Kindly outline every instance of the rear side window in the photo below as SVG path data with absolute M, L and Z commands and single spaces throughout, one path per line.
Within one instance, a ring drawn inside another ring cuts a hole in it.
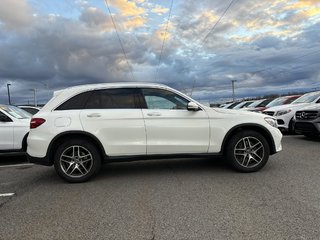
M 93 91 L 93 93 L 89 98 L 86 104 L 85 108 L 88 109 L 128 109 L 139 108 L 137 93 L 137 90 L 134 88 L 121 88 L 117 89 L 109 89 L 99 90 Z
M 56 110 L 77 110 L 82 109 L 84 108 L 89 96 L 93 93 L 90 91 L 91 92 L 87 92 L 81 93 L 75 96 L 68 100 L 64 103 L 59 106 Z

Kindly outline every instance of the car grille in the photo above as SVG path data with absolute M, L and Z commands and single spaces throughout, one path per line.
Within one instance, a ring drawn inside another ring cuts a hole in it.
M 296 114 L 296 119 L 310 120 L 315 119 L 318 117 L 319 112 L 317 111 L 297 111 Z
M 263 113 L 270 116 L 274 116 L 275 112 L 271 111 L 264 111 Z
M 295 126 L 294 126 L 296 131 L 307 132 L 318 132 L 318 131 L 315 126 L 311 123 L 305 122 L 296 122 Z

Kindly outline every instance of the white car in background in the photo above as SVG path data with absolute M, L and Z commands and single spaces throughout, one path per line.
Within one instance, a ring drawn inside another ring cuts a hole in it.
M 17 107 L 8 105 L 0 105 L 0 153 L 22 152 L 26 151 L 27 143 L 27 138 L 30 126 L 31 115 L 25 111 Z
M 158 84 L 130 83 L 116 83 L 112 84 L 100 84 L 86 85 L 69 88 L 55 93 L 53 98 L 32 118 L 30 125 L 31 129 L 28 138 L 28 147 L 27 151 L 30 162 L 49 166 L 54 165 L 59 176 L 70 182 L 84 182 L 99 171 L 103 160 L 110 161 L 116 161 L 132 159 L 170 158 L 224 155 L 229 163 L 237 170 L 243 172 L 252 172 L 257 171 L 265 165 L 270 155 L 274 154 L 282 149 L 281 143 L 282 135 L 277 127 L 275 118 L 261 114 L 206 107 L 180 92 L 166 86 Z
M 41 108 L 40 107 L 32 106 L 18 106 L 18 107 L 31 114 L 31 115 L 35 115 Z
M 307 93 L 298 98 L 290 104 L 272 107 L 267 109 L 268 110 L 263 111 L 264 114 L 275 117 L 277 120 L 278 128 L 283 131 L 289 132 L 290 133 L 294 133 L 294 121 L 293 119 L 295 115 L 296 111 L 311 104 L 318 103 L 320 103 L 320 91 L 316 91 L 318 92 L 313 92 Z

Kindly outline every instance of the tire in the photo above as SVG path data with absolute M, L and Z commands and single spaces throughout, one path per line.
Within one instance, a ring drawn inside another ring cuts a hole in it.
M 90 142 L 86 140 L 78 139 L 64 140 L 58 147 L 54 155 L 54 166 L 57 173 L 61 178 L 68 182 L 73 183 L 77 183 L 84 182 L 88 180 L 92 177 L 97 174 L 101 167 L 101 157 L 99 153 L 97 148 Z
M 270 153 L 270 149 L 269 145 L 267 141 L 263 135 L 255 131 L 245 130 L 234 134 L 228 142 L 226 150 L 226 155 L 228 163 L 237 171 L 247 173 L 251 172 L 255 172 L 259 170 L 264 167 L 267 162 L 269 158 Z
M 305 133 L 304 136 L 309 139 L 312 140 L 314 140 L 318 138 L 319 136 L 319 134 L 313 133 Z
M 288 128 L 288 132 L 291 136 L 292 135 L 296 134 L 294 127 L 294 125 L 293 118 L 292 118 L 289 123 Z

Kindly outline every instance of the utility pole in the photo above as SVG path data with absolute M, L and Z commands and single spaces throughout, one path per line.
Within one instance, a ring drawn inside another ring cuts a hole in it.
M 38 89 L 35 88 L 30 90 L 33 91 L 34 95 L 34 106 L 37 106 L 37 101 L 36 90 Z
M 11 99 L 10 94 L 10 90 L 9 86 L 12 84 L 8 83 L 7 82 L 7 86 L 8 98 L 8 102 L 10 106 L 11 104 Z
M 235 96 L 234 83 L 238 80 L 231 80 L 232 84 L 232 91 L 233 103 L 235 100 Z

